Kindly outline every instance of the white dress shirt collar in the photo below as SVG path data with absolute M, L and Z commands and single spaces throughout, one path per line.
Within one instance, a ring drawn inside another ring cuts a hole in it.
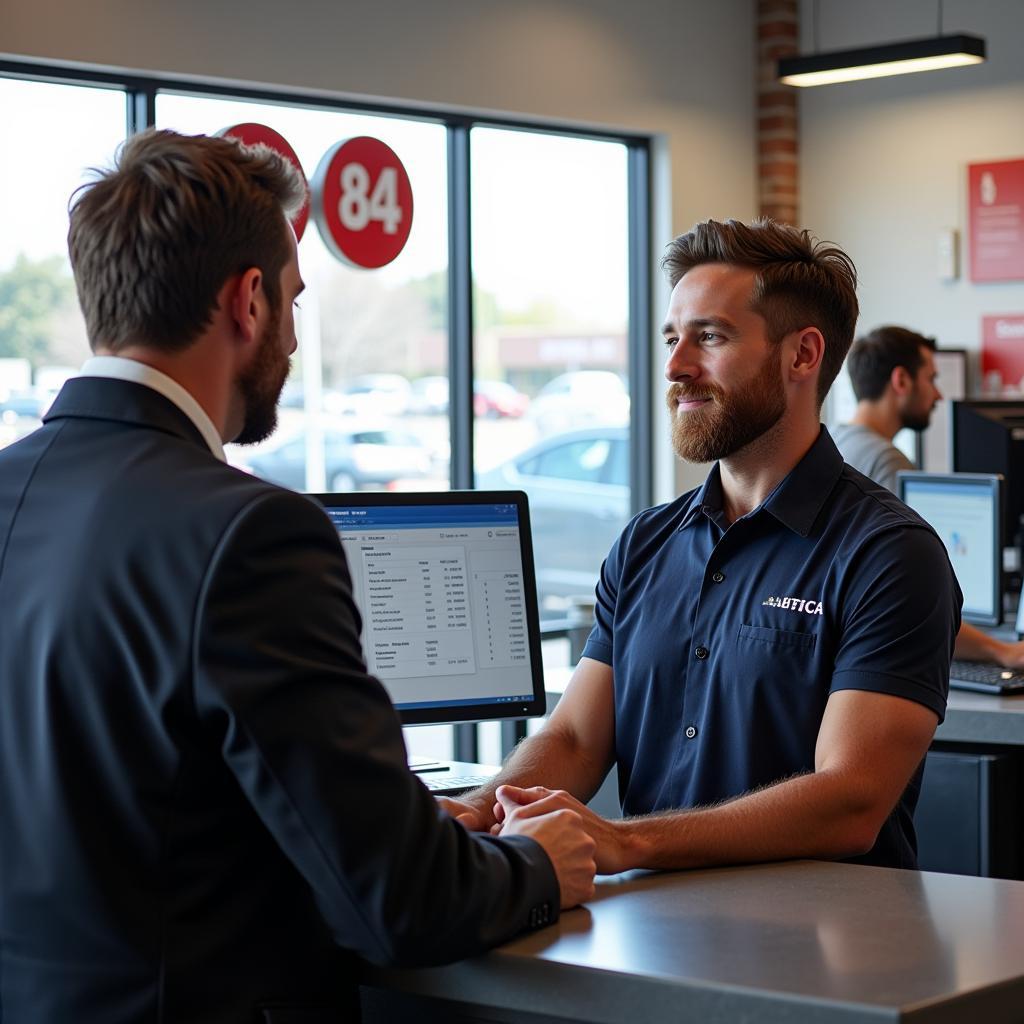
M 80 376 L 110 378 L 128 381 L 144 385 L 164 396 L 186 415 L 199 431 L 214 455 L 221 461 L 226 461 L 223 443 L 212 421 L 194 397 L 182 386 L 164 373 L 134 359 L 118 356 L 96 356 L 88 359 L 81 368 Z

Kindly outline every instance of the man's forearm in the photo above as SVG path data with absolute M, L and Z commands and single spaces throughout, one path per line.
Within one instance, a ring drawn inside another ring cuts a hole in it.
M 586 804 L 600 786 L 609 766 L 596 763 L 591 753 L 581 747 L 569 733 L 549 727 L 520 743 L 506 761 L 500 773 L 485 786 L 464 795 L 461 799 L 477 808 L 480 812 L 493 817 L 496 789 L 501 785 L 507 784 L 525 787 L 536 786 L 566 790 Z
M 954 656 L 962 659 L 993 662 L 1004 666 L 1008 664 L 1007 657 L 1013 650 L 1014 645 L 1002 642 L 966 622 L 961 625 L 956 638 Z
M 667 812 L 609 823 L 609 840 L 618 845 L 622 858 L 613 865 L 617 871 L 630 868 L 679 869 L 721 864 L 768 861 L 804 857 L 834 859 L 863 853 L 872 847 L 884 817 L 875 800 L 848 776 L 837 772 L 819 772 L 798 776 L 716 806 L 688 811 Z

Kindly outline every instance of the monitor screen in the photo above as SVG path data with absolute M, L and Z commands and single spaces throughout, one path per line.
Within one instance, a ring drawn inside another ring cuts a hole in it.
M 978 624 L 995 625 L 1002 621 L 1002 550 L 1000 520 L 1002 501 L 1000 476 L 993 474 L 940 474 L 901 472 L 899 476 L 899 496 L 934 528 L 944 543 L 964 597 L 962 613 L 964 619 Z
M 526 494 L 514 491 L 315 494 L 338 531 L 352 576 L 354 596 L 363 620 L 361 640 L 369 671 L 383 683 L 405 724 L 516 718 L 543 714 L 545 707 L 535 580 Z

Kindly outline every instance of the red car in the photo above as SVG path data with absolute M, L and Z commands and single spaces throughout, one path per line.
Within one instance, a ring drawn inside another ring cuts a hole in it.
M 529 405 L 529 397 L 506 382 L 481 380 L 474 382 L 474 415 L 479 418 L 521 417 Z

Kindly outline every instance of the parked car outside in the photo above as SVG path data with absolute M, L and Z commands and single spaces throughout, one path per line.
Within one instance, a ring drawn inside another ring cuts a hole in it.
M 15 391 L 8 394 L 0 403 L 0 420 L 6 423 L 11 423 L 19 419 L 30 419 L 39 422 L 47 410 L 52 401 L 52 396 L 42 394 L 34 391 Z
M 407 408 L 410 413 L 418 415 L 447 415 L 449 403 L 449 379 L 444 376 L 435 375 L 418 378 L 411 382 L 410 394 Z
M 36 390 L 8 392 L 0 404 L 0 449 L 40 427 L 41 421 L 53 399 L 54 395 Z
M 400 416 L 407 411 L 411 393 L 411 386 L 408 380 L 399 374 L 385 373 L 375 373 L 358 376 L 347 382 L 341 389 L 324 392 L 324 409 L 333 414 L 349 415 Z
M 529 397 L 507 382 L 492 380 L 475 380 L 474 385 L 474 415 L 478 418 L 517 418 L 525 413 L 530 403 Z
M 531 403 L 527 415 L 535 424 L 540 436 L 598 425 L 623 426 L 629 423 L 630 400 L 625 382 L 618 374 L 605 370 L 580 370 L 561 374 L 543 386 Z
M 474 380 L 473 414 L 478 418 L 515 418 L 523 415 L 530 403 L 529 397 L 505 381 L 491 380 Z M 422 415 L 447 414 L 449 404 L 449 378 L 441 376 L 429 376 L 413 380 L 407 408 L 408 413 Z
M 431 451 L 417 436 L 384 424 L 359 424 L 343 425 L 332 422 L 323 429 L 327 488 L 335 492 L 384 488 L 401 480 L 428 478 L 435 475 Z M 280 443 L 254 454 L 246 459 L 246 468 L 266 480 L 299 491 L 306 490 L 306 431 L 301 430 Z
M 522 489 L 529 495 L 538 595 L 542 613 L 555 614 L 566 611 L 570 597 L 592 594 L 602 561 L 629 517 L 629 453 L 627 428 L 603 427 L 562 433 L 547 438 L 476 478 L 479 489 Z

